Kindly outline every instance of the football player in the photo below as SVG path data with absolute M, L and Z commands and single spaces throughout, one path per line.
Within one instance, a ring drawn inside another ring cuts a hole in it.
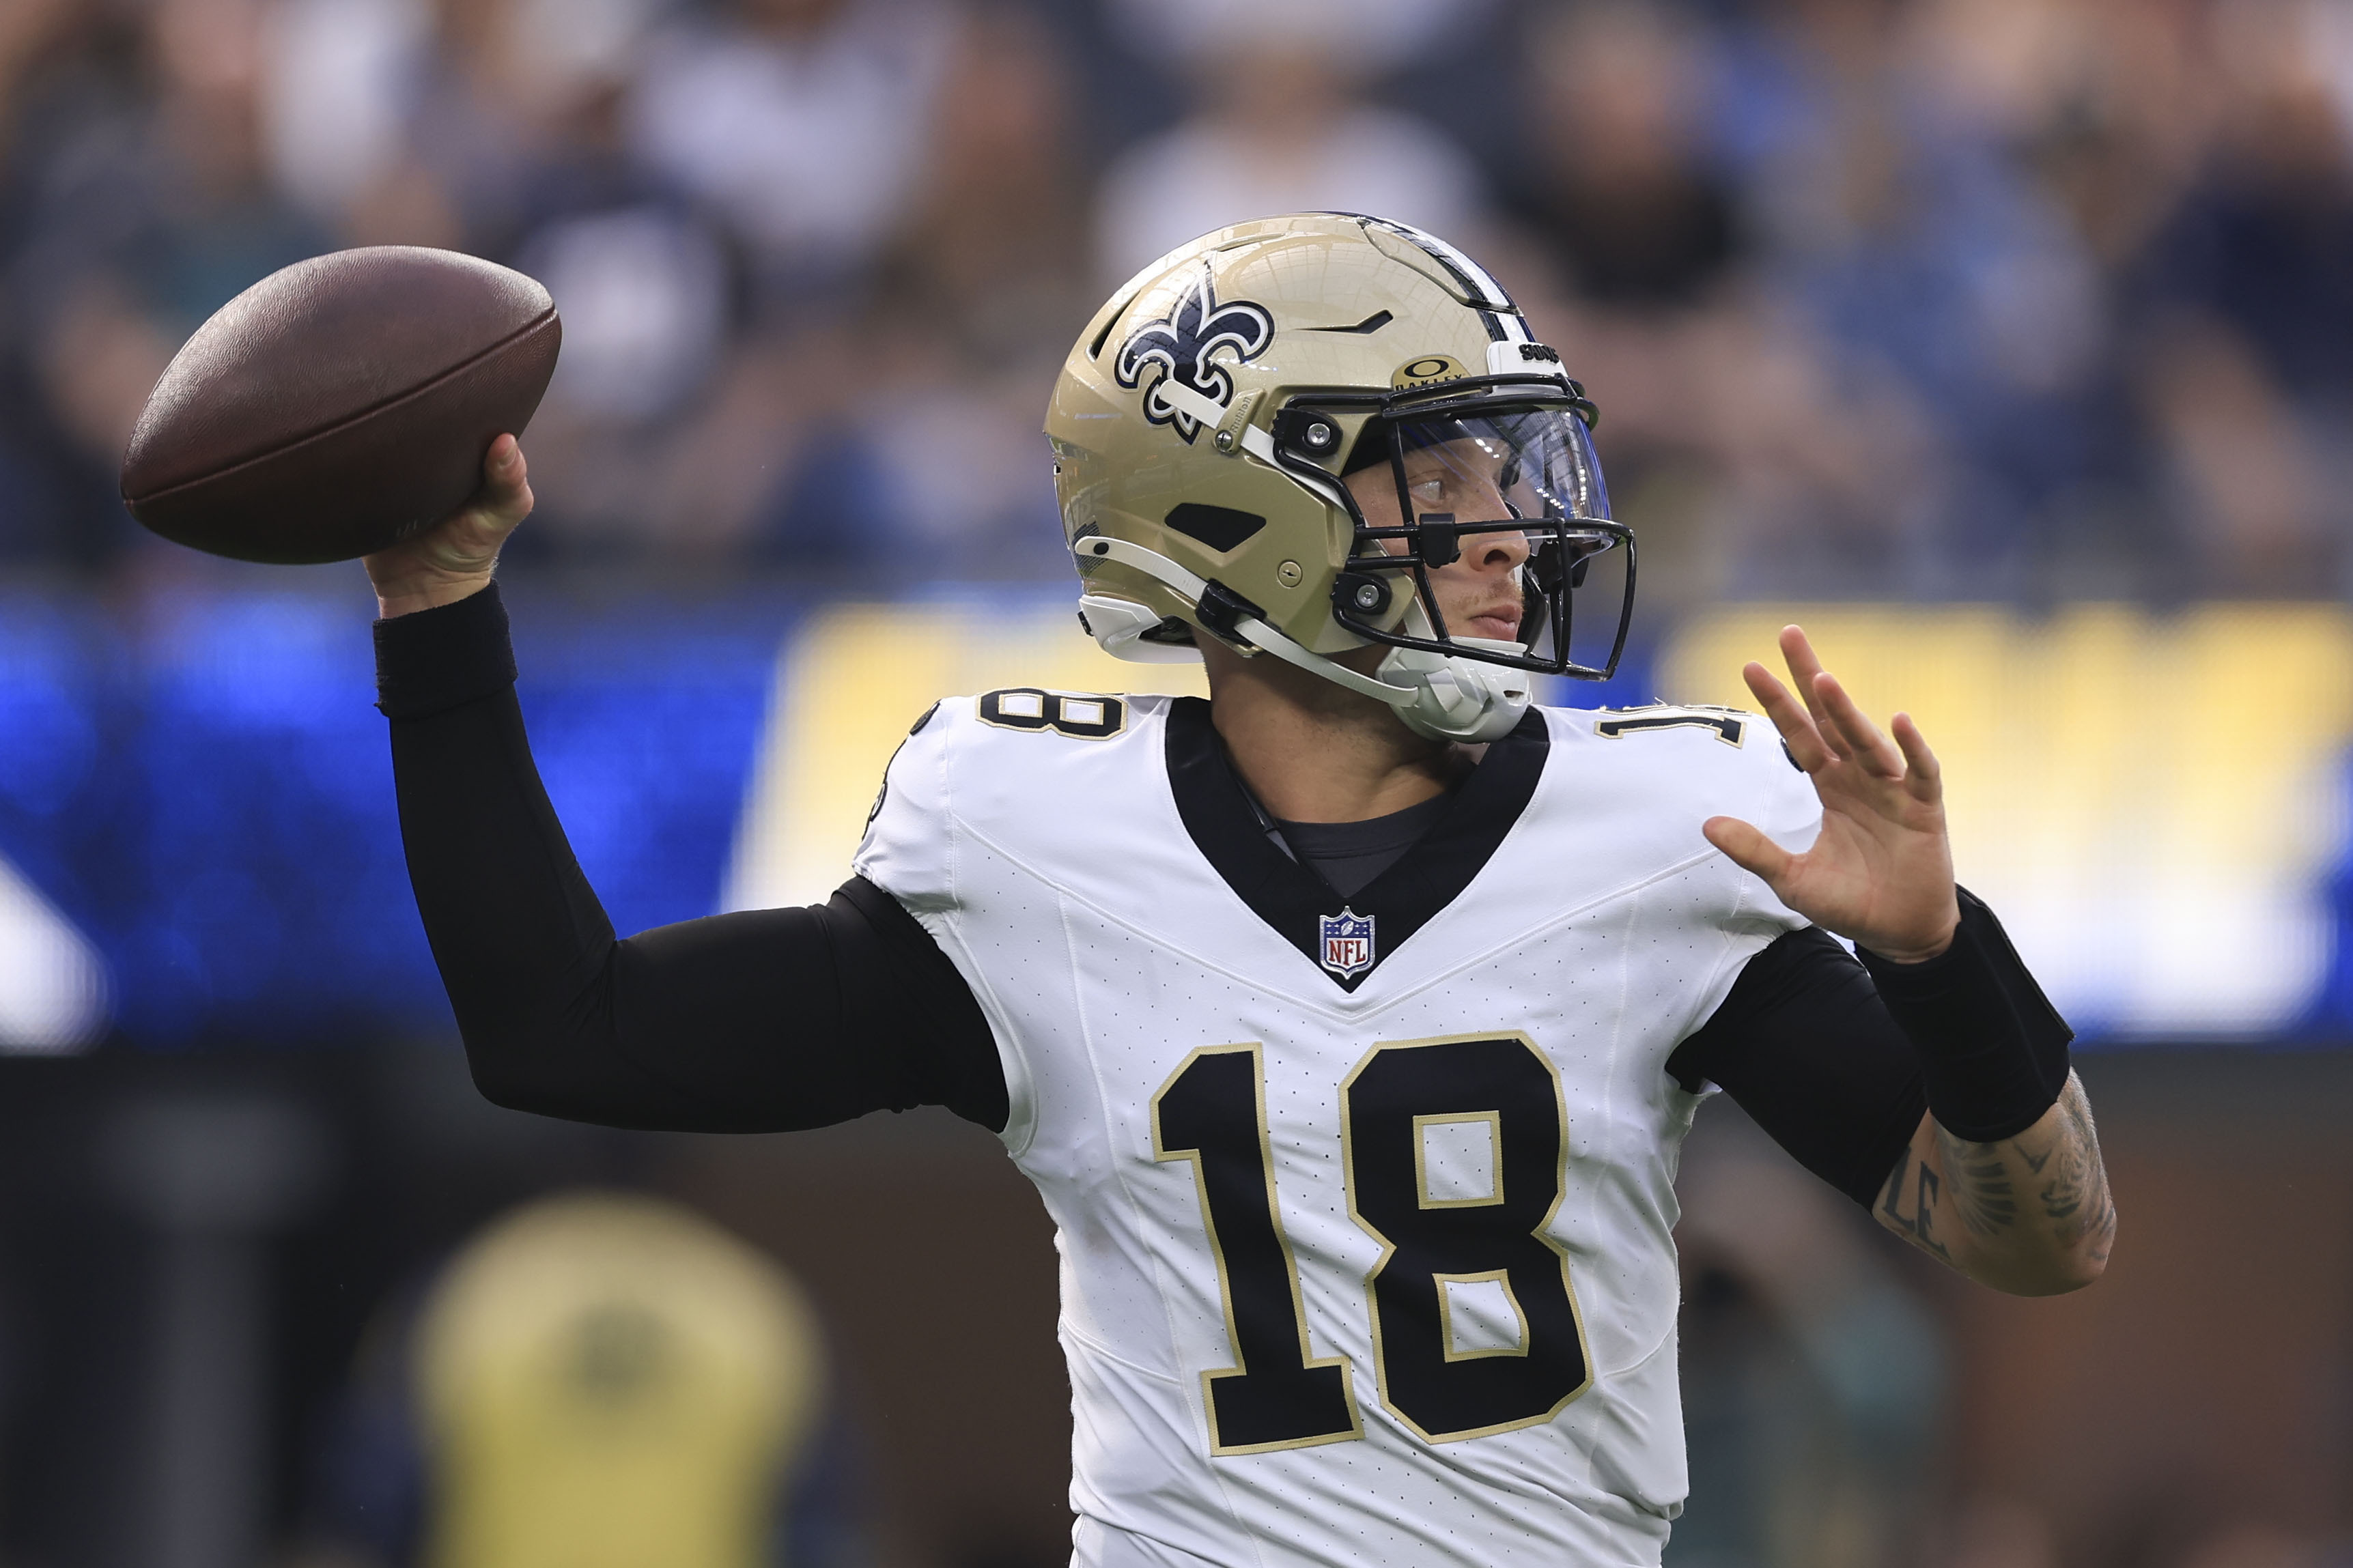
M 1485 271 L 1433 236 L 1365 216 L 1307 214 L 1229 227 L 1155 262 L 1088 323 L 1055 386 L 1048 423 L 1085 630 L 1115 656 L 1205 661 L 1209 700 L 1016 689 L 947 698 L 919 720 L 892 764 L 849 879 L 826 906 L 723 915 L 616 940 L 533 774 L 492 563 L 531 502 L 520 450 L 501 437 L 473 506 L 368 563 L 380 598 L 379 665 L 414 886 L 480 1087 L 501 1105 L 635 1128 L 777 1131 L 934 1102 L 997 1132 L 1056 1220 L 1075 1423 L 1075 1563 L 1105 1567 L 1385 1563 L 1654 1564 L 1686 1490 L 1675 1363 L 1677 1149 L 1704 1095 L 1725 1089 L 1797 1158 L 1914 1244 L 1999 1289 L 2073 1289 L 2103 1268 L 2115 1220 L 2065 1027 L 1981 904 L 1954 886 L 1936 759 L 1907 719 L 1881 732 L 1790 628 L 1781 645 L 1792 683 L 1747 667 L 1765 720 L 1715 708 L 1582 711 L 1533 705 L 1535 676 L 1606 677 L 1624 643 L 1636 541 L 1609 513 L 1585 394 Z

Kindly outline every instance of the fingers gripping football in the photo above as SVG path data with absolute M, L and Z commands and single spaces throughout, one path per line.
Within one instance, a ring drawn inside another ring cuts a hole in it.
M 1816 788 L 1823 808 L 1823 828 L 1812 847 L 1799 854 L 1784 849 L 1750 823 L 1725 816 L 1709 819 L 1702 828 L 1712 845 L 1767 884 L 1783 902 L 1809 920 L 1887 957 L 1915 963 L 1934 956 L 1948 945 L 1958 917 L 1937 761 L 1908 714 L 1894 717 L 1892 739 L 1867 716 L 1836 679 L 1824 670 L 1801 629 L 1792 626 L 1782 632 L 1779 644 L 1796 690 L 1753 661 L 1744 672 L 1747 685 Z
M 525 459 L 513 435 L 501 435 L 484 456 L 482 486 L 463 508 L 396 544 L 363 559 L 378 595 L 380 614 L 385 618 L 450 603 L 478 591 L 490 582 L 502 542 L 532 510 L 533 503 Z

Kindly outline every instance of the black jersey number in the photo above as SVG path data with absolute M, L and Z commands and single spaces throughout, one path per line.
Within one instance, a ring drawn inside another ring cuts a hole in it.
M 1739 710 L 1694 705 L 1683 706 L 1654 705 L 1646 708 L 1603 710 L 1609 716 L 1597 720 L 1593 729 L 1599 738 L 1612 739 L 1679 728 L 1703 728 L 1714 730 L 1721 741 L 1736 748 L 1743 744 L 1746 727 L 1755 715 Z
M 1155 1096 L 1152 1106 L 1155 1159 L 1191 1161 L 1219 1282 L 1228 1333 L 1238 1364 L 1201 1374 L 1214 1455 L 1249 1454 L 1346 1439 L 1362 1435 L 1348 1365 L 1344 1358 L 1311 1359 L 1297 1270 L 1276 1205 L 1259 1047 L 1210 1047 L 1195 1052 Z
M 1564 1252 L 1546 1233 L 1564 1193 L 1566 1110 L 1553 1067 L 1522 1037 L 1380 1046 L 1363 1060 L 1342 1086 L 1344 1157 L 1352 1218 L 1384 1244 L 1384 1255 L 1366 1280 L 1382 1404 L 1433 1443 L 1484 1436 L 1547 1421 L 1588 1385 L 1588 1363 Z M 1486 1155 L 1451 1184 L 1437 1185 L 1426 1159 L 1431 1135 L 1440 1129 L 1469 1131 Z M 1474 1291 L 1515 1320 L 1516 1332 L 1465 1332 Z
M 1119 697 L 1058 693 L 1029 687 L 993 690 L 978 698 L 977 714 L 982 721 L 997 727 L 1033 731 L 1051 731 L 1069 739 L 1104 740 L 1121 733 L 1124 726 L 1125 704 Z
M 1352 1218 L 1384 1247 L 1366 1286 L 1382 1405 L 1430 1442 L 1481 1436 L 1548 1421 L 1589 1384 L 1588 1363 L 1564 1253 L 1546 1234 L 1563 1194 L 1566 1112 L 1553 1068 L 1523 1036 L 1377 1046 L 1342 1084 L 1343 1162 Z M 1362 1435 L 1346 1362 L 1311 1359 L 1297 1270 L 1277 1206 L 1259 1047 L 1237 1046 L 1195 1051 L 1153 1100 L 1155 1157 L 1193 1161 L 1236 1366 L 1203 1373 L 1213 1454 L 1244 1454 L 1345 1439 Z M 1485 1152 L 1462 1169 L 1434 1174 L 1427 1158 L 1432 1128 L 1440 1126 Z M 1486 1322 L 1472 1323 L 1472 1295 L 1483 1295 Z M 1504 1311 L 1516 1329 L 1496 1332 Z

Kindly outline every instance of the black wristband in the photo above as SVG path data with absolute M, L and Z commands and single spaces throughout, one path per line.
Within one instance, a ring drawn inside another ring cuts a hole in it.
M 506 614 L 495 582 L 463 600 L 374 623 L 379 710 L 393 720 L 424 718 L 495 694 L 514 683 L 517 674 Z
M 1958 890 L 1960 921 L 1947 952 L 1924 963 L 1903 963 L 1858 948 L 1888 1011 L 1920 1054 L 1927 1105 L 1940 1125 L 1958 1138 L 1996 1142 L 2030 1128 L 2056 1101 L 2067 1080 L 2072 1031 L 2043 994 L 1989 908 L 1965 889 Z

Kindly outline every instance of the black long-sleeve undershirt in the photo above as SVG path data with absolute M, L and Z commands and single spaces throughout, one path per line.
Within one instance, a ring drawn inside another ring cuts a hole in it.
M 678 923 L 619 941 L 575 859 L 534 768 L 515 693 L 504 610 L 493 587 L 457 604 L 377 624 L 380 704 L 390 719 L 396 781 L 411 883 L 480 1089 L 496 1104 L 626 1128 L 744 1131 L 805 1129 L 933 1102 L 996 1130 L 1005 1125 L 1008 1102 L 990 1033 L 970 993 L 928 934 L 888 894 L 855 879 L 823 906 L 734 913 Z
M 396 787 L 412 885 L 480 1088 L 497 1104 L 626 1128 L 742 1131 L 804 1129 L 931 1102 L 996 1131 L 1006 1123 L 1008 1100 L 992 1036 L 967 986 L 926 931 L 887 893 L 855 877 L 822 906 L 720 915 L 617 939 L 566 840 L 534 769 L 516 696 L 505 614 L 495 586 L 456 604 L 377 624 L 380 705 L 390 719 Z M 1821 931 L 1788 933 L 1750 961 L 1713 1017 L 1677 1049 L 1668 1069 L 1688 1087 L 1719 1084 L 1804 1165 L 1867 1206 L 1912 1134 L 1926 1106 L 1918 1061 L 1861 965 Z

